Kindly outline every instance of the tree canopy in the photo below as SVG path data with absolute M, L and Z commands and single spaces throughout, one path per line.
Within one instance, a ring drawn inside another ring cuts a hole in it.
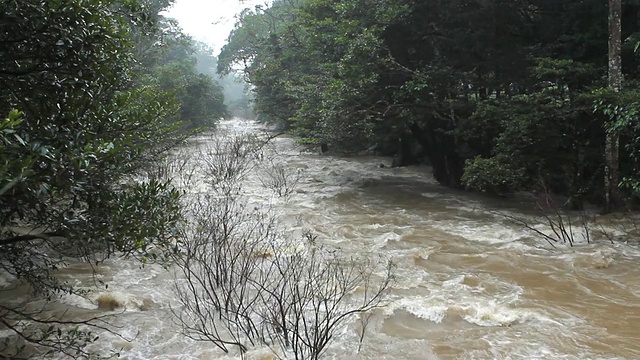
M 215 125 L 216 120 L 227 115 L 221 88 L 210 76 L 197 73 L 192 42 L 174 23 L 159 14 L 170 4 L 170 0 L 132 0 L 120 1 L 86 0 L 53 1 L 29 0 L 22 1 L 2 0 L 0 4 L 0 140 L 0 270 L 16 279 L 10 286 L 29 285 L 36 299 L 54 299 L 61 294 L 78 292 L 71 284 L 61 283 L 53 272 L 71 259 L 80 258 L 94 263 L 111 256 L 134 256 L 147 262 L 158 261 L 174 247 L 173 229 L 180 222 L 179 193 L 169 183 L 143 177 L 143 170 L 196 130 Z M 93 339 L 88 332 L 78 331 L 74 324 L 47 317 L 43 309 L 26 302 L 10 306 L 0 303 L 0 326 L 13 330 L 12 344 L 0 344 L 0 355 L 15 358 L 61 351 L 70 356 L 85 356 L 84 343 Z
M 622 51 L 624 78 L 622 93 L 613 95 L 607 88 L 607 2 L 592 0 L 579 1 L 499 0 L 396 1 L 386 0 L 279 0 L 269 8 L 258 7 L 243 14 L 220 55 L 219 71 L 241 68 L 255 92 L 255 109 L 261 119 L 279 124 L 313 143 L 322 143 L 348 151 L 376 147 L 382 154 L 396 154 L 400 164 L 411 164 L 426 159 L 432 165 L 435 178 L 444 185 L 501 193 L 537 188 L 602 202 L 605 134 L 610 126 L 626 125 L 621 140 L 620 170 L 624 185 L 637 179 L 635 121 L 624 121 L 598 109 L 636 108 L 637 57 L 634 52 L 639 5 L 636 1 L 624 1 L 622 16 Z M 637 186 L 625 187 L 626 196 L 635 196 Z

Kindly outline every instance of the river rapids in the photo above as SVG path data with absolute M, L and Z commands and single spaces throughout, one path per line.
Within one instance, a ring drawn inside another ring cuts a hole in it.
M 324 357 L 331 359 L 640 359 L 640 246 L 629 241 L 610 241 L 605 232 L 620 237 L 622 231 L 606 218 L 598 219 L 600 232 L 593 230 L 588 245 L 577 229 L 575 246 L 560 244 L 554 249 L 535 233 L 509 220 L 508 216 L 531 220 L 530 226 L 543 232 L 551 231 L 544 222 L 535 222 L 531 202 L 520 199 L 493 199 L 480 195 L 448 189 L 437 184 L 426 166 L 390 168 L 391 159 L 368 155 L 349 157 L 323 155 L 307 150 L 288 137 L 280 136 L 272 140 L 266 151 L 298 179 L 295 190 L 284 200 L 265 189 L 256 177 L 247 180 L 244 190 L 252 202 L 269 204 L 276 210 L 280 226 L 291 232 L 312 229 L 324 245 L 356 253 L 377 253 L 391 259 L 395 265 L 395 280 L 383 306 L 374 312 L 360 350 L 351 325 L 340 330 Z M 109 287 L 96 289 L 91 266 L 73 263 L 60 274 L 92 292 L 87 297 L 71 296 L 62 299 L 62 303 L 71 309 L 96 309 L 98 302 L 107 297 L 125 305 L 123 309 L 101 311 L 114 314 L 112 321 L 127 341 L 106 333 L 90 347 L 97 352 L 120 351 L 122 359 L 238 359 L 238 353 L 224 354 L 209 343 L 193 341 L 183 336 L 175 323 L 171 309 L 177 306 L 174 289 L 174 272 L 155 265 L 144 266 L 133 260 L 111 260 L 95 268 L 95 275 Z M 230 136 L 237 132 L 258 131 L 259 127 L 252 122 L 235 119 L 223 122 L 219 128 Z M 271 359 L 268 348 L 254 348 L 247 353 L 247 359 Z M 206 137 L 200 137 L 183 151 L 197 153 L 196 147 L 206 145 Z

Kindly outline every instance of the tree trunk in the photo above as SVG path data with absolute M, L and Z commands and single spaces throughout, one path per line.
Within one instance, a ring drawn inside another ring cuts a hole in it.
M 622 75 L 621 66 L 621 0 L 609 0 L 609 50 L 608 73 L 608 86 L 615 92 L 619 92 L 621 88 Z M 605 189 L 605 211 L 610 212 L 620 202 L 618 189 L 619 175 L 619 135 L 615 132 L 607 132 L 605 147 L 605 177 L 604 181 Z
M 408 126 L 415 140 L 422 146 L 431 164 L 434 177 L 440 184 L 454 188 L 462 188 L 460 180 L 464 170 L 464 162 L 455 150 L 455 141 L 451 135 L 447 134 L 443 131 L 433 130 L 424 130 L 414 123 Z

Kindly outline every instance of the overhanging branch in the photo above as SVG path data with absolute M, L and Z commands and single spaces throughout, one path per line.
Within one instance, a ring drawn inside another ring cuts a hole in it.
M 47 232 L 35 234 L 30 234 L 18 235 L 2 239 L 0 239 L 0 246 L 5 246 L 14 244 L 26 241 L 37 240 L 48 240 L 53 237 L 66 237 L 65 233 L 58 231 L 52 232 Z

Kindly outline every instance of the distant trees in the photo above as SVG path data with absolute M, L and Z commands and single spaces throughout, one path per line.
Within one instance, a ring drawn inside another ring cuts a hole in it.
M 607 4 L 597 0 L 579 1 L 464 1 L 308 0 L 304 1 L 277 1 L 269 8 L 258 8 L 245 12 L 220 55 L 220 71 L 241 67 L 254 90 L 256 111 L 263 120 L 278 123 L 310 141 L 348 150 L 367 148 L 375 144 L 381 153 L 399 154 L 400 164 L 409 164 L 425 158 L 432 164 L 435 178 L 445 185 L 500 193 L 542 187 L 571 196 L 572 206 L 579 207 L 585 198 L 601 203 L 605 202 L 605 145 L 611 117 L 599 109 L 621 107 L 622 97 L 627 107 L 638 102 L 632 90 L 638 77 L 633 41 L 620 43 L 622 61 L 626 63 L 621 95 L 607 93 Z M 620 175 L 621 181 L 637 179 L 633 137 L 621 135 Z M 621 39 L 636 39 L 638 4 L 629 1 L 621 6 Z M 622 188 L 627 197 L 636 196 L 628 186 Z
M 172 92 L 180 106 L 179 119 L 184 119 L 187 126 L 192 128 L 205 127 L 213 127 L 220 118 L 228 117 L 221 86 L 215 82 L 211 76 L 196 72 L 196 58 L 187 57 L 180 59 L 176 59 L 154 69 L 152 75 L 157 85 L 165 91 Z
M 146 81 L 171 94 L 179 104 L 179 109 L 176 120 L 182 120 L 186 128 L 213 127 L 219 119 L 230 116 L 226 106 L 222 87 L 207 71 L 203 71 L 199 61 L 207 60 L 201 56 L 202 45 L 182 33 L 175 21 L 170 19 L 160 19 L 159 24 L 159 30 L 162 34 L 160 47 L 156 44 L 152 53 L 151 62 L 146 69 Z
M 255 117 L 252 108 L 252 98 L 247 85 L 243 80 L 242 76 L 235 71 L 231 71 L 225 75 L 219 75 L 217 71 L 218 69 L 218 60 L 213 49 L 206 44 L 198 42 L 195 45 L 195 51 L 194 55 L 197 62 L 197 71 L 201 73 L 213 77 L 222 88 L 225 102 L 228 112 L 231 116 L 248 119 Z

